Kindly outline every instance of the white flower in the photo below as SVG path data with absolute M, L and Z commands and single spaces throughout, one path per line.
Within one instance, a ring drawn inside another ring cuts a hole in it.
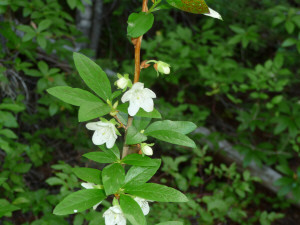
M 93 183 L 87 182 L 89 183 L 81 183 L 81 186 L 85 188 L 86 189 L 93 189 L 97 188 L 97 185 Z M 101 201 L 92 207 L 94 208 L 92 209 L 96 210 L 96 208 L 103 202 Z M 74 211 L 75 213 L 75 210 Z M 77 213 L 77 210 L 76 211 Z
M 130 116 L 134 116 L 138 112 L 140 108 L 144 109 L 147 113 L 153 111 L 154 107 L 154 103 L 152 98 L 156 98 L 156 94 L 148 88 L 144 88 L 144 84 L 139 82 L 138 82 L 133 85 L 131 89 L 126 92 L 125 93 L 122 97 L 121 100 L 123 103 L 129 101 L 129 105 L 128 112 Z
M 99 121 L 97 122 L 91 122 L 86 124 L 87 129 L 95 131 L 93 135 L 92 140 L 95 145 L 101 145 L 105 143 L 107 148 L 112 148 L 117 138 L 116 132 L 115 129 L 116 129 L 114 124 L 110 122 L 105 122 Z
M 134 199 L 138 204 L 141 208 L 144 215 L 147 215 L 149 213 L 150 209 L 149 205 L 147 200 L 143 199 L 144 198 L 135 197 Z
M 142 152 L 146 155 L 151 155 L 149 156 L 153 155 L 153 151 L 151 147 L 147 145 L 141 147 Z
M 170 74 L 170 65 L 164 62 L 160 61 L 158 61 L 157 64 L 157 71 L 163 74 Z
M 103 216 L 105 219 L 105 225 L 126 225 L 126 219 L 119 205 L 118 205 L 111 207 L 107 210 L 104 212 Z
M 214 10 L 210 8 L 209 9 L 210 13 L 205 13 L 204 15 L 212 17 L 218 19 L 223 20 L 220 14 Z

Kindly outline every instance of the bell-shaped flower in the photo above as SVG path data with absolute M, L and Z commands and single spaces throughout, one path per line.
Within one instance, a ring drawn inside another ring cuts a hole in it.
M 111 207 L 104 212 L 103 216 L 105 220 L 105 225 L 126 225 L 126 219 L 119 205 L 116 205 Z
M 150 209 L 149 205 L 147 200 L 142 198 L 136 197 L 134 199 L 138 204 L 141 208 L 144 215 L 147 215 L 149 213 Z
M 95 131 L 93 135 L 92 140 L 95 145 L 101 145 L 105 143 L 106 143 L 106 147 L 110 149 L 111 148 L 113 147 L 117 138 L 116 129 L 115 124 L 109 121 L 99 121 L 97 122 L 91 122 L 86 124 L 87 129 Z
M 120 100 L 124 103 L 128 101 L 129 101 L 129 105 L 128 112 L 130 116 L 134 116 L 138 112 L 140 108 L 144 109 L 146 112 L 150 112 L 154 110 L 154 105 L 153 98 L 156 98 L 156 94 L 148 88 L 144 88 L 144 84 L 139 82 L 133 84 L 132 88 L 126 92 L 124 94 Z
M 220 14 L 214 10 L 210 8 L 209 9 L 210 13 L 205 13 L 204 15 L 212 17 L 218 19 L 223 20 Z
M 132 85 L 132 83 L 130 79 L 129 80 L 129 76 L 128 74 L 124 74 L 124 76 L 120 75 L 122 74 L 117 74 L 117 75 L 119 79 L 114 83 L 119 89 L 123 89 L 123 90 L 127 88 L 127 87 L 131 87 Z
M 87 183 L 81 183 L 81 186 L 85 188 L 86 189 L 98 189 L 99 187 L 100 186 L 93 183 L 89 183 L 89 182 Z M 92 207 L 94 208 L 92 209 L 96 210 L 96 208 L 103 202 L 101 201 Z

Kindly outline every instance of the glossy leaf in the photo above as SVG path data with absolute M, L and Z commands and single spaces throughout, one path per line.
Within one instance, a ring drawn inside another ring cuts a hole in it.
M 78 70 L 79 74 L 84 81 L 87 85 L 90 88 L 99 96 L 106 102 L 110 98 L 111 94 L 111 89 L 110 82 L 105 72 L 97 64 L 87 57 L 79 53 L 74 53 L 74 55 L 73 55 L 76 68 Z
M 118 160 L 116 156 L 113 155 L 106 152 L 89 152 L 91 153 L 87 153 L 83 155 L 85 157 L 93 161 L 100 163 L 112 163 L 117 161 Z
M 209 9 L 205 1 L 203 0 L 167 0 L 167 1 L 170 5 L 183 11 L 192 13 L 196 14 L 200 14 L 209 13 Z
M 80 106 L 78 114 L 78 118 L 79 122 L 89 121 L 90 120 L 103 116 L 107 114 L 111 111 L 111 108 L 106 104 L 101 101 L 98 102 L 87 102 Z
M 131 145 L 140 143 L 148 139 L 147 138 L 144 134 L 143 134 L 138 131 L 134 126 L 130 126 L 127 131 L 126 142 L 126 144 Z
M 161 118 L 161 114 L 155 109 L 151 112 L 147 112 L 145 111 L 141 108 L 140 108 L 137 114 L 135 115 L 139 117 L 157 118 Z M 123 103 L 125 104 L 120 104 L 117 109 L 120 111 L 128 114 L 128 111 L 129 103 Z
M 125 195 L 121 195 L 120 198 L 120 206 L 127 220 L 133 225 L 146 225 L 147 223 L 144 215 L 141 208 L 138 204 L 132 197 Z
M 79 167 L 75 167 L 77 168 L 73 168 L 73 172 L 74 172 L 76 176 L 84 181 L 96 184 L 101 184 L 101 171 L 96 169 L 91 168 Z
M 143 156 L 139 154 L 131 154 L 122 159 L 122 163 L 129 164 L 127 165 L 142 166 L 156 166 L 157 164 L 154 160 L 146 156 Z
M 113 164 L 112 164 L 106 167 L 102 170 L 102 179 L 105 191 L 107 195 L 113 194 L 118 191 L 120 187 L 124 184 L 125 178 L 125 173 L 124 169 L 121 164 L 117 163 Z
M 130 15 L 127 22 L 128 23 L 127 32 L 128 35 L 133 38 L 136 38 L 143 35 L 144 34 L 152 27 L 154 21 L 154 17 L 152 13 L 149 13 L 141 12 L 139 13 L 134 13 L 130 14 Z
M 150 133 L 154 131 L 161 130 L 171 130 L 179 133 L 186 134 L 190 133 L 191 132 L 197 128 L 197 127 L 194 123 L 187 121 L 175 121 L 166 120 L 162 121 L 157 121 L 153 123 L 145 130 L 145 134 Z
M 106 198 L 106 196 L 103 190 L 97 189 L 84 189 L 86 190 L 81 190 L 73 193 L 69 195 L 60 202 L 55 208 L 53 212 L 56 215 L 64 215 L 73 214 L 77 212 L 81 212 L 92 207 L 98 203 Z
M 151 120 L 151 118 L 143 117 L 139 117 L 135 116 L 133 121 L 133 125 L 135 126 L 138 131 L 144 130 L 149 124 Z
M 182 193 L 178 191 L 177 190 L 163 185 L 152 183 L 147 183 L 142 185 L 128 188 L 125 189 L 125 192 L 145 199 L 160 202 L 187 202 L 188 200 L 186 196 Z

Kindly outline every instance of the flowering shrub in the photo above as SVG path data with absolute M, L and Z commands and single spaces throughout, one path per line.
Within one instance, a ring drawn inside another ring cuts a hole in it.
M 135 72 L 133 82 L 129 79 L 128 75 L 123 76 L 118 75 L 119 80 L 115 83 L 118 88 L 125 90 L 130 87 L 120 99 L 124 103 L 119 105 L 117 98 L 123 93 L 119 91 L 112 91 L 110 82 L 105 72 L 94 62 L 80 53 L 74 53 L 74 62 L 80 76 L 86 84 L 95 94 L 85 90 L 63 86 L 59 86 L 48 89 L 49 93 L 65 102 L 79 107 L 79 122 L 83 122 L 98 118 L 100 121 L 86 123 L 87 129 L 94 131 L 92 139 L 93 143 L 99 146 L 100 150 L 86 154 L 83 156 L 98 163 L 109 163 L 102 171 L 94 169 L 76 168 L 76 175 L 86 182 L 81 184 L 84 189 L 73 193 L 64 198 L 55 208 L 53 213 L 57 215 L 65 215 L 81 212 L 92 207 L 96 209 L 99 204 L 110 196 L 113 196 L 113 205 L 103 215 L 106 225 L 126 225 L 126 220 L 135 225 L 147 224 L 145 216 L 150 212 L 148 201 L 167 202 L 187 202 L 188 198 L 182 193 L 168 186 L 152 183 L 147 183 L 159 168 L 161 163 L 161 159 L 152 159 L 144 155 L 153 155 L 152 144 L 146 143 L 148 136 L 162 141 L 193 148 L 197 146 L 187 135 L 197 127 L 194 123 L 186 121 L 157 120 L 151 124 L 151 119 L 161 119 L 161 114 L 155 109 L 153 100 L 157 95 L 148 88 L 144 88 L 144 84 L 139 82 L 139 78 L 142 67 L 140 63 L 140 51 L 142 36 L 152 27 L 154 19 L 152 12 L 160 9 L 161 0 L 154 1 L 152 6 L 148 11 L 147 0 L 143 0 L 142 12 L 130 14 L 128 21 L 128 34 L 132 39 L 135 49 Z M 198 13 L 221 19 L 220 15 L 207 7 L 204 0 L 184 1 L 168 0 L 167 3 L 175 7 L 189 12 Z M 155 63 L 154 67 L 160 74 L 170 74 L 170 66 L 162 61 L 148 60 Z M 124 136 L 122 155 L 115 142 L 122 132 Z M 181 224 L 173 221 L 164 224 Z M 103 117 L 110 117 L 109 121 Z

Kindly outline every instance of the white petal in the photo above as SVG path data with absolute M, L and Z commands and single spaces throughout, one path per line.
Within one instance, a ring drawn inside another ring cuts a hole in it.
M 119 220 L 117 224 L 118 225 L 126 225 L 126 219 L 123 215 L 123 213 Z
M 96 210 L 96 208 L 103 202 L 101 201 L 92 207 L 94 208 L 92 209 Z
M 130 116 L 132 116 L 136 115 L 139 110 L 140 106 L 141 105 L 138 105 L 136 101 L 130 101 L 129 107 L 128 108 L 128 112 Z
M 86 189 L 94 189 L 94 185 L 96 184 L 90 183 L 81 183 L 81 186 L 85 188 Z
M 105 219 L 105 225 L 115 225 L 116 223 L 114 214 L 110 213 L 111 214 L 105 214 L 104 212 L 103 216 Z
M 105 143 L 106 141 L 105 136 L 103 136 L 103 134 L 102 130 L 96 130 L 93 135 L 92 140 L 92 142 L 96 145 L 101 145 Z
M 117 206 L 110 207 L 110 209 L 113 213 L 117 214 L 121 214 L 122 212 L 121 208 L 119 207 L 121 206 L 115 205 Z
M 141 208 L 144 215 L 147 215 L 149 213 L 150 209 L 149 205 L 147 200 L 137 197 L 135 197 L 134 200 L 138 203 Z
M 130 100 L 132 96 L 132 90 L 129 90 L 125 92 L 121 99 L 122 102 L 124 103 Z
M 220 14 L 214 10 L 210 8 L 209 9 L 210 13 L 208 13 L 204 14 L 204 15 L 212 17 L 218 19 L 222 20 L 222 18 Z
M 134 90 L 138 90 L 139 89 L 140 90 L 144 88 L 144 84 L 140 82 L 136 82 L 138 83 L 134 83 L 131 89 Z
M 95 130 L 99 129 L 98 122 L 91 122 L 86 124 L 86 128 L 90 130 Z
M 156 94 L 151 90 L 147 88 L 146 87 L 143 91 L 143 95 L 150 98 L 156 98 Z
M 141 109 L 142 108 L 147 112 L 152 112 L 154 108 L 154 103 L 152 99 L 153 98 L 145 98 L 141 105 Z
M 116 139 L 116 138 L 112 136 L 107 140 L 106 145 L 106 147 L 109 149 L 113 147 L 115 143 Z

